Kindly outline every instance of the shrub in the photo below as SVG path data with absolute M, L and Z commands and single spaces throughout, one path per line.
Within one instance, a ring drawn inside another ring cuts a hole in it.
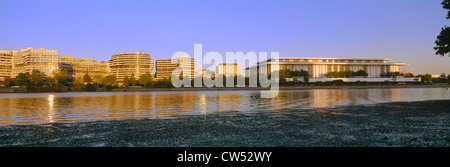
M 94 84 L 88 83 L 85 88 L 85 90 L 89 92 L 93 92 L 96 91 L 96 88 Z

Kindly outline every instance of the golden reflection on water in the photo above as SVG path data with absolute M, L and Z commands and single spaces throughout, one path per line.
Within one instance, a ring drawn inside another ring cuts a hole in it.
M 203 115 L 226 111 L 251 112 L 258 112 L 262 110 L 276 112 L 281 109 L 325 108 L 343 105 L 372 104 L 395 101 L 407 101 L 437 99 L 448 99 L 450 91 L 443 89 L 429 89 L 422 89 L 330 89 L 298 90 L 280 91 L 277 97 L 270 99 L 261 99 L 258 91 L 202 91 L 138 92 L 123 92 L 69 93 L 47 94 L 0 94 L 0 125 L 27 124 L 82 121 L 124 119 L 159 118 L 173 118 L 182 115 Z
M 48 122 L 52 123 L 53 121 L 54 123 L 54 118 L 53 120 L 54 114 L 54 106 L 53 108 L 54 102 L 54 95 L 49 95 L 48 98 L 48 107 L 49 105 L 48 114 Z

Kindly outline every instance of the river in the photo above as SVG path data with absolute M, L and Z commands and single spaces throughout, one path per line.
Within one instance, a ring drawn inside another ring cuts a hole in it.
M 299 90 L 281 90 L 276 98 L 268 99 L 260 98 L 260 90 L 212 91 L 166 91 L 144 92 L 93 92 L 71 93 L 28 93 L 0 94 L 0 126 L 40 124 L 59 122 L 80 122 L 102 120 L 141 119 L 172 119 L 184 115 L 203 115 L 215 113 L 219 114 L 233 111 L 241 113 L 268 112 L 275 112 L 285 109 L 298 109 L 325 108 L 354 105 L 370 105 L 389 102 L 405 102 L 450 99 L 450 90 L 443 88 L 398 88 L 394 89 L 321 89 Z

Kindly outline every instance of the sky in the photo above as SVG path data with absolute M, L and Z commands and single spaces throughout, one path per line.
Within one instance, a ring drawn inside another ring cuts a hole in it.
M 61 55 L 69 55 L 77 58 L 86 57 L 95 60 L 108 61 L 114 53 L 143 51 L 155 59 L 171 58 L 175 52 L 184 51 L 194 56 L 194 44 L 203 44 L 203 54 L 210 51 L 220 52 L 224 57 L 226 52 L 279 52 L 279 57 L 319 57 L 342 58 L 390 58 L 392 62 L 403 62 L 409 64 L 405 70 L 414 74 L 433 74 L 450 73 L 450 56 L 442 57 L 434 54 L 434 42 L 442 27 L 450 24 L 450 20 L 445 19 L 447 11 L 442 8 L 441 0 L 286 0 L 280 1 L 254 0 L 166 0 L 162 1 L 112 0 L 0 0 L 0 49 L 15 50 L 28 47 L 52 49 L 58 50 Z

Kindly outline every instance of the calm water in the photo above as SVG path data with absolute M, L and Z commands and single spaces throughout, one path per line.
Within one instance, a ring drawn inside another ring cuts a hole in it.
M 82 93 L 36 93 L 14 94 L 0 94 L 0 126 L 22 124 L 38 124 L 56 122 L 67 122 L 120 119 L 146 119 L 175 118 L 181 115 L 197 115 L 231 111 L 247 112 L 274 111 L 281 109 L 291 109 L 322 108 L 348 105 L 369 104 L 402 101 L 416 101 L 446 99 L 450 98 L 450 90 L 443 88 L 404 88 L 400 89 L 340 89 L 282 90 L 276 98 L 270 99 L 261 99 L 259 91 L 178 91 L 156 92 L 104 92 Z

